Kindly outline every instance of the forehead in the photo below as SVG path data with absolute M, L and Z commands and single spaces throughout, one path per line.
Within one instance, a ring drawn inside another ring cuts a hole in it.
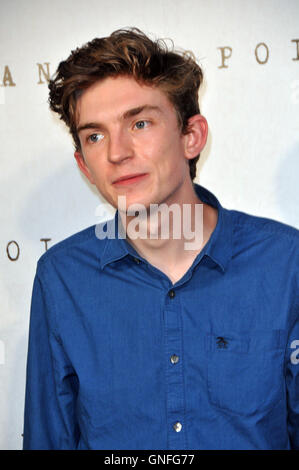
M 117 119 L 130 109 L 145 105 L 149 106 L 158 107 L 161 111 L 162 116 L 169 118 L 169 115 L 175 113 L 174 107 L 164 91 L 157 87 L 143 84 L 136 81 L 133 77 L 119 76 L 117 77 L 109 77 L 95 83 L 85 90 L 77 100 L 76 107 L 76 121 L 78 126 L 82 120 L 108 119 Z

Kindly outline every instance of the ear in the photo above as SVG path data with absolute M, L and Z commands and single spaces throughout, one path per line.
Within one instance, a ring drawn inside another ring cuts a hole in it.
M 80 151 L 75 151 L 74 154 L 74 156 L 77 162 L 77 164 L 80 170 L 88 179 L 91 184 L 95 184 L 95 182 L 91 172 L 85 161 L 84 157 Z
M 197 114 L 188 119 L 188 132 L 185 136 L 185 157 L 188 159 L 192 159 L 198 155 L 203 149 L 205 145 L 207 140 L 208 130 L 208 126 L 207 121 L 204 116 L 200 115 L 201 114 Z

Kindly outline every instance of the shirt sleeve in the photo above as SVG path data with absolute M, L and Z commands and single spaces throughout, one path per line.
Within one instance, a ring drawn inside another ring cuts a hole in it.
M 295 313 L 295 321 L 290 333 L 287 346 L 287 355 L 286 380 L 287 392 L 288 414 L 288 431 L 292 449 L 299 449 L 299 307 L 297 302 Z
M 55 329 L 53 319 L 55 315 L 53 302 L 50 296 L 48 287 L 37 272 L 34 281 L 31 304 L 27 365 L 24 421 L 23 450 L 76 449 L 79 438 L 79 432 L 75 413 L 77 389 L 77 377 L 64 352 L 62 343 Z

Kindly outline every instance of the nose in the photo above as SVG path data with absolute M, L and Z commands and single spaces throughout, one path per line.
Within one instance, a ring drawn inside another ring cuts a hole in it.
M 121 163 L 122 161 L 132 157 L 133 153 L 132 145 L 130 137 L 125 130 L 116 130 L 110 133 L 108 147 L 108 152 L 107 159 L 112 163 Z

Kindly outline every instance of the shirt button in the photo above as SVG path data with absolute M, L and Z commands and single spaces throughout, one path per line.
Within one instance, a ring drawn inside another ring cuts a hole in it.
M 175 292 L 172 288 L 172 290 L 170 290 L 168 294 L 170 298 L 174 298 L 175 296 Z
M 173 426 L 173 428 L 176 432 L 180 432 L 182 428 L 182 424 L 180 422 L 176 422 Z
M 179 357 L 175 354 L 173 354 L 170 359 L 172 364 L 177 364 L 179 361 Z
M 140 260 L 139 259 L 134 257 L 135 258 L 133 258 L 136 263 L 136 264 L 140 264 Z

